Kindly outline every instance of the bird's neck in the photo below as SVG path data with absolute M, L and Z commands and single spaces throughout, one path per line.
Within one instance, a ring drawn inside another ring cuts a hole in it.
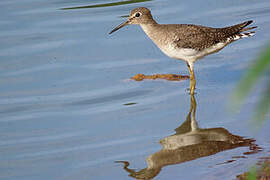
M 157 23 L 155 23 L 157 22 L 153 20 L 151 23 L 140 24 L 141 27 L 146 34 L 152 39 L 151 37 L 156 28 L 156 26 L 160 25 Z

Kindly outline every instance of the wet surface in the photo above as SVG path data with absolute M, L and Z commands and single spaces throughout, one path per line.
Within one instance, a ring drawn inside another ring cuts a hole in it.
M 242 137 L 232 134 L 227 130 L 223 128 L 200 128 L 195 118 L 196 114 L 196 110 L 197 104 L 194 95 L 191 95 L 190 105 L 190 109 L 185 121 L 177 128 L 175 130 L 176 133 L 160 140 L 160 144 L 163 146 L 161 150 L 150 155 L 146 159 L 147 167 L 137 171 L 128 167 L 131 164 L 127 161 L 116 161 L 116 163 L 124 163 L 124 170 L 128 172 L 130 177 L 137 179 L 152 179 L 157 176 L 164 167 L 171 165 L 178 164 L 204 157 L 209 156 L 224 151 L 236 148 L 243 147 L 249 147 L 250 151 L 242 154 L 258 153 L 262 149 L 258 145 L 254 144 L 255 140 L 251 139 L 246 139 Z M 236 161 L 239 157 L 234 157 L 234 160 L 227 160 L 226 162 L 217 164 L 217 165 L 226 164 Z
M 241 110 L 234 114 L 228 111 L 230 105 L 229 98 L 244 72 L 270 40 L 270 2 L 265 1 L 201 1 L 149 1 L 125 4 L 118 6 L 61 10 L 61 8 L 85 6 L 112 3 L 117 1 L 65 1 L 55 0 L 49 1 L 16 0 L 0 2 L 0 38 L 0 179 L 7 180 L 68 179 L 132 179 L 121 164 L 114 161 L 129 162 L 128 168 L 138 172 L 152 173 L 146 169 L 152 168 L 155 179 L 232 179 L 246 171 L 262 157 L 269 157 L 270 146 L 269 133 L 270 122 L 266 121 L 260 131 L 254 131 L 249 121 L 263 88 L 259 87 L 251 94 Z M 158 48 L 149 40 L 138 26 L 125 27 L 114 34 L 108 35 L 111 29 L 121 23 L 130 10 L 139 6 L 145 6 L 151 9 L 154 16 L 159 23 L 191 23 L 217 27 L 232 25 L 252 18 L 258 28 L 254 37 L 237 41 L 216 54 L 208 56 L 194 65 L 197 80 L 196 99 L 196 114 L 192 105 L 192 97 L 188 94 L 189 80 L 177 81 L 156 80 L 134 81 L 129 78 L 139 73 L 148 75 L 157 74 L 189 74 L 185 62 L 170 59 L 162 54 Z M 196 122 L 200 129 L 193 132 L 190 127 Z

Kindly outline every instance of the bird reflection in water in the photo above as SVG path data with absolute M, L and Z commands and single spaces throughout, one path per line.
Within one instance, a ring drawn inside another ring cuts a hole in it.
M 138 179 L 151 179 L 158 175 L 163 167 L 169 165 L 178 164 L 196 159 L 202 157 L 210 156 L 219 152 L 227 150 L 245 146 L 250 148 L 251 152 L 247 152 L 247 154 L 256 152 L 258 148 L 253 139 L 245 139 L 242 137 L 232 134 L 227 130 L 223 128 L 209 128 L 205 129 L 199 128 L 195 118 L 197 104 L 194 95 L 191 95 L 190 104 L 190 109 L 185 122 L 175 129 L 176 133 L 173 135 L 164 138 L 159 141 L 162 146 L 162 150 L 152 154 L 146 158 L 147 167 L 138 171 L 128 168 L 130 162 L 126 161 L 115 161 L 118 163 L 123 163 L 124 165 L 123 169 L 127 171 L 131 177 Z

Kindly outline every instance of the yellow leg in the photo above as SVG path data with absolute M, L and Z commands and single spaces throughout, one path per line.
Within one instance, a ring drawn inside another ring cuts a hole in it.
M 194 72 L 191 68 L 189 64 L 187 62 L 187 66 L 190 74 L 190 94 L 193 95 L 194 95 L 195 88 L 196 84 L 196 81 Z

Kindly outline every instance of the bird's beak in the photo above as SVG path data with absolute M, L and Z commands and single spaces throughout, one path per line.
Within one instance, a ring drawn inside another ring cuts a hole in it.
M 129 24 L 130 22 L 128 19 L 127 21 L 119 25 L 112 30 L 109 34 L 111 34 L 116 31 L 125 26 Z

